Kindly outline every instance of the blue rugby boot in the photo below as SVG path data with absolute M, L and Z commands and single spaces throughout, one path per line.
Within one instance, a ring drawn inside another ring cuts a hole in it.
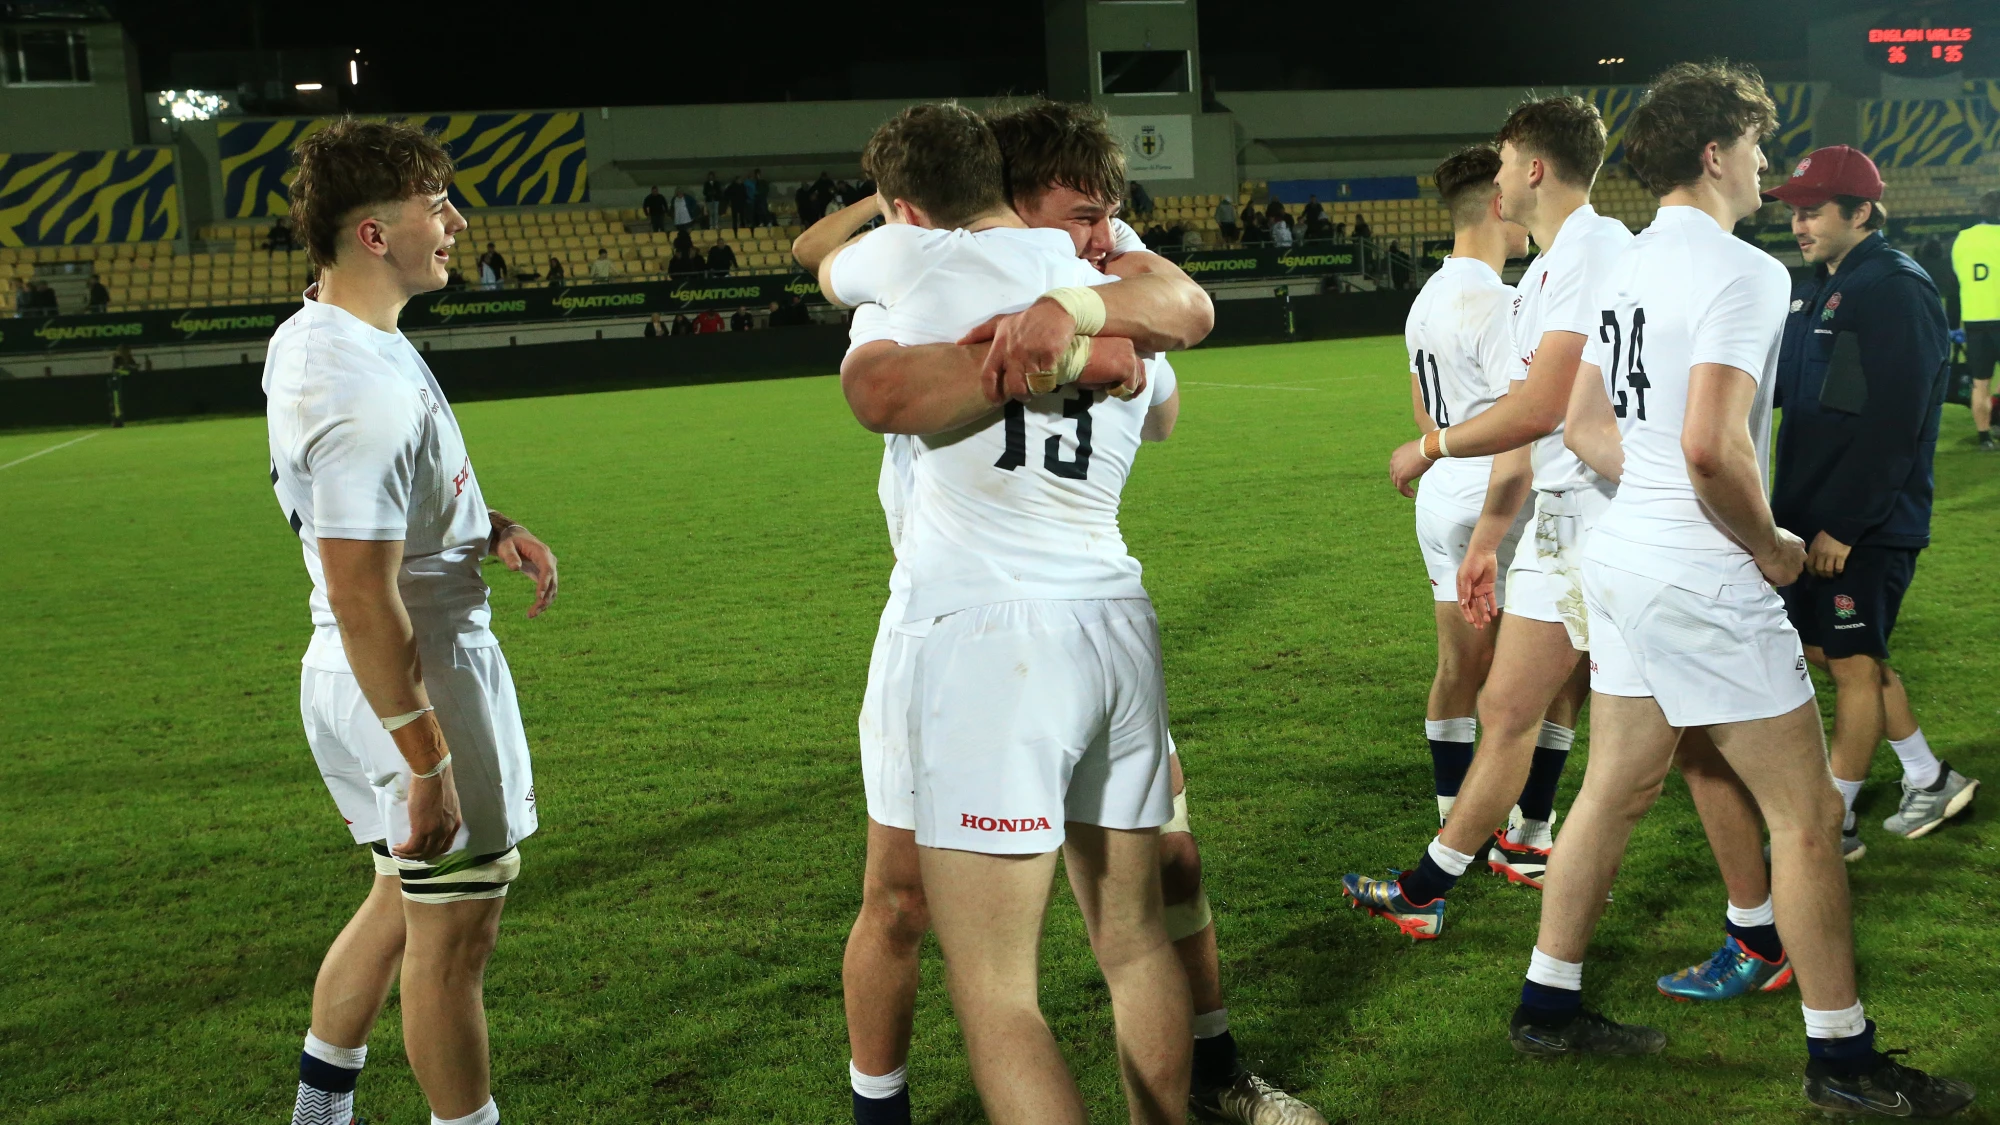
M 1415 940 L 1431 940 L 1441 936 L 1446 901 L 1442 895 L 1423 905 L 1413 905 L 1403 895 L 1400 884 L 1393 876 L 1399 876 L 1401 872 L 1391 871 L 1392 879 L 1379 880 L 1353 873 L 1343 876 L 1343 889 L 1352 906 L 1389 921 L 1407 936 Z
M 1781 955 L 1777 962 L 1767 961 L 1742 945 L 1735 936 L 1729 935 L 1720 949 L 1706 962 L 1658 978 L 1657 985 L 1661 993 L 1677 1001 L 1725 1000 L 1757 992 L 1776 992 L 1791 984 L 1794 973 L 1787 956 Z

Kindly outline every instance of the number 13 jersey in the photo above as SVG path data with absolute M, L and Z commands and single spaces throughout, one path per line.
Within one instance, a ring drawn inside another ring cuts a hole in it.
M 1597 292 L 1598 325 L 1586 344 L 1583 361 L 1599 367 L 1621 431 L 1624 459 L 1618 491 L 1592 533 L 1586 555 L 1604 564 L 1713 596 L 1722 585 L 1762 581 L 1751 555 L 1709 515 L 1693 487 L 1681 444 L 1689 397 L 1692 366 L 1719 363 L 1745 372 L 1758 384 L 1747 424 L 1767 491 L 1773 380 L 1791 293 L 1786 268 L 1755 245 L 1737 239 L 1704 212 L 1688 206 L 1668 206 L 1621 253 Z
M 1136 456 L 1147 410 L 1173 393 L 1175 377 L 1163 360 L 1148 361 L 1148 392 L 1127 402 L 1071 386 L 1000 409 L 958 430 L 915 438 L 909 500 L 897 556 L 912 586 L 906 621 L 934 618 L 972 607 L 1010 601 L 1144 598 L 1140 564 L 1127 553 L 1117 519 L 1122 489 Z M 856 321 L 849 349 L 884 338 L 905 346 L 952 342 L 996 315 L 1021 311 L 1050 289 L 1116 281 L 1077 258 L 1068 232 L 1052 229 L 929 230 L 892 223 L 842 250 L 829 269 L 830 296 L 844 304 L 878 303 L 887 315 Z

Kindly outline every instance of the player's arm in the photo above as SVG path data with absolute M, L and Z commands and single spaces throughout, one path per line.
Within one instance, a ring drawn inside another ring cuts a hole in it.
M 792 255 L 801 267 L 808 272 L 818 275 L 825 260 L 836 250 L 854 238 L 861 228 L 882 215 L 872 195 L 826 215 L 795 238 L 791 248 Z M 823 278 L 821 292 L 825 292 Z
M 1775 586 L 1785 586 L 1798 579 L 1807 555 L 1800 538 L 1776 526 L 1763 487 L 1763 480 L 1748 422 L 1757 389 L 1756 381 L 1744 370 L 1721 363 L 1697 363 L 1691 368 L 1689 398 L 1680 446 L 1697 496 L 1730 536 L 1751 553 L 1764 577 Z
M 1437 427 L 1426 406 L 1421 375 L 1413 370 L 1411 374 L 1411 392 L 1413 415 L 1419 436 L 1429 433 Z
M 1543 334 L 1525 380 L 1512 381 L 1510 392 L 1477 416 L 1449 428 L 1448 445 L 1450 455 L 1464 457 L 1492 455 L 1519 448 L 1551 433 L 1563 421 L 1586 340 L 1580 332 L 1552 331 Z M 1400 488 L 1429 466 L 1421 441 L 1413 441 L 1398 449 L 1392 457 L 1392 477 Z
M 1048 296 L 1020 312 L 996 317 L 964 336 L 961 344 L 991 340 L 994 346 L 987 359 L 988 375 L 1018 398 L 1025 393 L 1027 375 L 1051 370 L 1074 334 L 1121 336 L 1131 340 L 1139 352 L 1152 353 L 1186 349 L 1206 338 L 1214 324 L 1213 304 L 1206 291 L 1177 266 L 1155 253 L 1132 251 L 1108 260 L 1103 272 L 1122 278 L 1118 284 L 1094 286 L 1091 290 L 1102 303 L 1102 322 L 1080 325 L 1074 311 Z
M 525 575 L 536 583 L 536 596 L 527 613 L 527 618 L 532 619 L 548 608 L 557 595 L 558 583 L 557 559 L 548 545 L 530 532 L 522 525 L 494 509 L 489 509 L 490 533 L 488 543 L 488 554 L 497 557 L 511 570 Z
M 416 712 L 420 714 L 389 732 L 412 774 L 409 793 L 410 839 L 392 849 L 399 857 L 431 859 L 448 852 L 462 819 L 448 757 L 448 748 L 424 687 L 414 632 L 397 585 L 405 544 L 400 540 L 351 540 L 320 537 L 318 544 L 328 600 L 337 621 L 347 662 L 376 717 L 393 721 Z
M 1564 425 L 1564 444 L 1596 473 L 1616 484 L 1622 474 L 1623 450 L 1615 413 L 1604 386 L 1601 370 L 1597 365 L 1586 362 L 1581 364 L 1574 382 Z
M 1007 399 L 983 373 L 988 345 L 931 344 L 906 347 L 887 340 L 869 342 L 850 351 L 841 366 L 842 390 L 858 422 L 873 432 L 925 435 L 961 428 L 989 414 Z M 1101 337 L 1093 341 L 1090 358 L 1076 382 L 1086 387 L 1123 387 L 1136 393 L 1145 386 L 1144 370 L 1130 341 L 1116 337 Z
M 1177 387 L 1166 400 L 1149 408 L 1142 424 L 1141 439 L 1147 442 L 1162 442 L 1169 438 L 1176 424 L 1180 410 L 1180 400 Z
M 1495 600 L 1500 568 L 1496 554 L 1532 489 L 1532 453 L 1528 446 L 1498 454 L 1493 459 L 1485 501 L 1456 580 L 1462 617 L 1479 629 L 1498 616 L 1500 609 Z

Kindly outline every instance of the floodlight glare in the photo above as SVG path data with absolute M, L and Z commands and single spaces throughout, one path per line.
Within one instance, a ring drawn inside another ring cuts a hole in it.
M 200 90 L 163 90 L 156 93 L 156 100 L 162 111 L 162 120 L 181 121 L 206 120 L 216 117 L 231 108 L 231 103 L 219 94 Z
M 307 92 L 322 90 L 322 84 L 315 82 L 309 82 L 295 84 L 295 90 L 302 92 Z

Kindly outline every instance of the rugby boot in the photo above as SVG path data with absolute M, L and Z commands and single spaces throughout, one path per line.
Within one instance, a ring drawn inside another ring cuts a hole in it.
M 1807 1101 L 1830 1117 L 1872 1117 L 1941 1118 L 1953 1115 L 1968 1107 L 1976 1097 L 1974 1087 L 1961 1080 L 1936 1077 L 1894 1061 L 1890 1056 L 1905 1054 L 1902 1050 L 1875 1053 L 1873 1066 L 1859 1076 L 1841 1076 L 1820 1059 L 1809 1059 L 1803 1089 Z
M 1352 906 L 1389 921 L 1412 940 L 1433 940 L 1442 933 L 1446 901 L 1442 895 L 1431 902 L 1420 905 L 1411 904 L 1404 896 L 1397 878 L 1402 872 L 1391 870 L 1392 879 L 1380 880 L 1353 873 L 1345 875 L 1342 881 L 1343 889 Z
M 1587 1008 L 1580 1008 L 1568 1021 L 1558 1024 L 1541 1024 L 1532 1021 L 1518 1006 L 1510 1024 L 1508 1038 L 1515 1050 L 1522 1054 L 1543 1057 L 1590 1054 L 1620 1056 L 1654 1055 L 1662 1050 L 1666 1042 L 1664 1033 L 1649 1027 L 1616 1023 Z
M 1496 830 L 1488 854 L 1488 865 L 1491 871 L 1503 876 L 1512 882 L 1538 890 L 1542 889 L 1551 849 L 1509 840 L 1507 830 Z
M 1790 984 L 1794 974 L 1787 957 L 1781 955 L 1777 962 L 1766 961 L 1740 944 L 1736 937 L 1729 935 L 1722 946 L 1708 961 L 1658 978 L 1657 985 L 1661 993 L 1677 1001 L 1720 1000 L 1738 997 L 1754 992 L 1776 992 Z
M 1965 777 L 1950 767 L 1949 762 L 1940 762 L 1940 778 L 1930 789 L 1914 789 L 1905 784 L 1902 788 L 1902 798 L 1898 812 L 1882 822 L 1885 830 L 1910 839 L 1923 837 L 1969 806 L 1977 793 L 1980 781 Z
M 1327 1125 L 1326 1118 L 1315 1109 L 1244 1068 L 1239 1070 L 1228 1085 L 1212 1087 L 1194 1086 L 1190 1092 L 1190 1105 L 1196 1116 L 1204 1120 L 1229 1123 L 1233 1125 Z

